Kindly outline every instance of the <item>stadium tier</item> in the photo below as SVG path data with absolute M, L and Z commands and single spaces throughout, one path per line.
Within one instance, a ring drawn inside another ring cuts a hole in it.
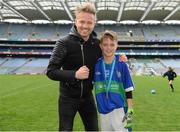
M 164 25 L 160 24 L 156 25 L 148 25 L 139 24 L 135 25 L 97 25 L 95 28 L 95 32 L 96 30 L 98 34 L 103 31 L 109 29 L 117 32 L 119 37 L 120 41 L 141 42 L 179 42 L 180 40 L 180 26 L 178 25 Z M 18 24 L 0 23 L 0 40 L 19 41 L 55 41 L 61 36 L 62 36 L 66 35 L 69 31 L 72 25 L 70 24 L 66 25 L 48 24 Z
M 117 54 L 126 54 L 129 59 L 128 63 L 132 74 L 141 75 L 161 75 L 165 71 L 168 66 L 172 66 L 179 75 L 180 73 L 180 25 L 163 25 L 165 24 L 151 25 L 138 24 L 134 25 L 102 25 L 96 24 L 95 30 L 99 36 L 102 31 L 107 30 L 112 30 L 118 33 L 118 47 Z M 45 74 L 47 64 L 56 40 L 66 35 L 69 31 L 72 25 L 70 24 L 59 25 L 57 24 L 30 24 L 6 23 L 2 22 L 0 25 L 0 74 Z
M 48 58 L 19 58 L 13 57 L 10 57 L 6 58 L 0 58 L 0 74 L 41 74 L 45 73 L 47 65 L 48 65 Z

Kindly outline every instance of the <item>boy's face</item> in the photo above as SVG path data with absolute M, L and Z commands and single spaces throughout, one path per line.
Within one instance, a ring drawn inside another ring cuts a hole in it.
M 100 47 L 105 58 L 106 57 L 113 57 L 117 48 L 117 41 L 113 40 L 111 40 L 111 39 L 106 37 L 106 38 L 103 39 L 102 43 L 100 43 Z
M 84 12 L 80 12 L 76 17 L 75 21 L 75 25 L 76 25 L 78 33 L 80 34 L 82 38 L 86 40 L 87 38 L 88 40 L 89 36 L 93 30 L 95 25 L 95 15 L 90 13 Z

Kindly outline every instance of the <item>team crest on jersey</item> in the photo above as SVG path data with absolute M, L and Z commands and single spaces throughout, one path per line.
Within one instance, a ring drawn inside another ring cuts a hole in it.
M 102 74 L 98 71 L 94 73 L 96 74 L 94 75 L 100 75 Z
M 120 78 L 121 76 L 121 72 L 117 71 L 116 70 L 117 77 Z

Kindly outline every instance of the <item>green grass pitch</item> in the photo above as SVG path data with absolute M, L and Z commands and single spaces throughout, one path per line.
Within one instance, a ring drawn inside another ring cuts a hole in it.
M 0 131 L 54 131 L 58 130 L 58 122 L 57 103 L 59 91 L 58 86 L 58 82 L 50 80 L 44 75 L 0 75 Z M 135 87 L 135 91 L 133 92 L 134 112 L 134 122 L 133 131 L 180 131 L 180 81 L 180 77 L 177 77 L 174 82 L 175 92 L 173 93 L 171 92 L 166 78 L 159 77 L 137 76 L 133 76 L 133 79 Z M 79 130 L 84 130 L 80 117 L 77 115 L 74 122 L 74 130 L 81 131 Z M 151 89 L 156 89 L 156 94 L 151 94 Z

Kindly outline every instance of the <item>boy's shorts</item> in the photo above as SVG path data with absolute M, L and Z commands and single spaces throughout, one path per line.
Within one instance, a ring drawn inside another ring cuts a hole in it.
M 111 112 L 106 114 L 100 114 L 100 119 L 101 131 L 123 131 L 127 132 L 128 130 L 129 129 L 125 129 L 122 122 L 124 115 L 125 115 L 124 108 L 117 108 L 119 109 L 115 109 Z

